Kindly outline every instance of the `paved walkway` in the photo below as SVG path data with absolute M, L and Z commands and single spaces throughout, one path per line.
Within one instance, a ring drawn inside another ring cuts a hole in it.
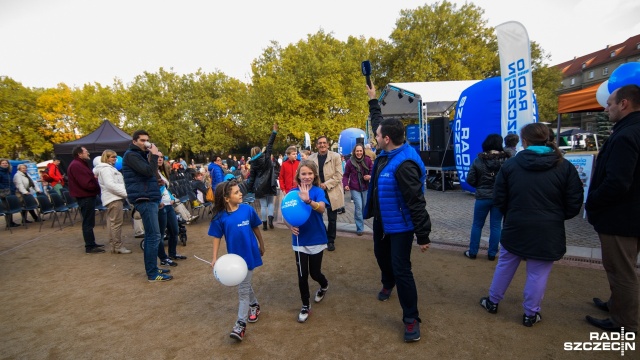
M 473 195 L 461 190 L 450 190 L 445 192 L 433 190 L 427 190 L 426 196 L 427 206 L 432 222 L 432 231 L 430 238 L 433 243 L 460 247 L 461 251 L 468 246 L 470 231 L 472 223 L 475 198 Z M 579 215 L 565 222 L 567 241 L 567 252 L 564 258 L 599 262 L 601 258 L 600 242 L 596 233 L 583 215 L 583 210 Z M 356 232 L 354 220 L 354 205 L 350 200 L 348 191 L 345 196 L 345 214 L 338 214 L 338 231 L 347 234 Z M 481 252 L 487 250 L 489 233 L 488 219 L 481 238 Z M 365 234 L 372 234 L 372 219 L 365 220 Z M 276 216 L 278 221 L 282 223 L 282 219 Z M 259 204 L 255 207 L 259 212 Z

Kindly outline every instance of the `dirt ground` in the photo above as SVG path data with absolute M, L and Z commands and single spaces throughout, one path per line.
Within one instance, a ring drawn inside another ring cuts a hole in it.
M 478 305 L 479 298 L 487 294 L 495 264 L 480 256 L 474 261 L 463 258 L 461 248 L 454 251 L 435 246 L 426 253 L 413 252 L 413 268 L 417 284 L 422 322 L 422 341 L 406 345 L 402 340 L 401 310 L 395 290 L 389 302 L 380 302 L 375 299 L 380 286 L 379 273 L 374 257 L 371 237 L 338 236 L 335 252 L 325 253 L 323 270 L 331 285 L 322 303 L 312 305 L 312 314 L 305 324 L 296 323 L 300 302 L 289 232 L 283 228 L 264 232 L 266 247 L 263 266 L 255 270 L 253 286 L 263 309 L 259 321 L 248 325 L 245 340 L 239 343 L 228 337 L 237 313 L 237 288 L 225 287 L 215 281 L 209 266 L 195 259 L 194 255 L 210 260 L 212 244 L 207 234 L 208 220 L 187 227 L 189 239 L 186 247 L 179 245 L 178 251 L 190 257 L 171 269 L 174 280 L 167 283 L 148 283 L 145 276 L 141 250 L 127 222 L 125 245 L 135 251 L 131 255 L 85 254 L 79 224 L 59 230 L 46 222 L 42 232 L 35 227 L 14 229 L 12 234 L 0 229 L 0 304 L 0 359 L 366 359 L 370 358 L 467 359 L 572 359 L 619 358 L 620 352 L 568 352 L 563 349 L 564 342 L 589 341 L 589 332 L 598 330 L 585 323 L 584 316 L 588 314 L 603 318 L 607 315 L 592 307 L 591 297 L 607 297 L 609 287 L 603 270 L 556 264 L 551 274 L 542 311 L 543 321 L 530 329 L 521 325 L 524 266 L 520 269 L 496 315 L 489 314 Z M 107 243 L 107 230 L 98 225 L 95 232 L 99 243 Z M 640 358 L 637 350 L 625 353 L 625 358 Z M 318 286 L 311 281 L 312 294 Z

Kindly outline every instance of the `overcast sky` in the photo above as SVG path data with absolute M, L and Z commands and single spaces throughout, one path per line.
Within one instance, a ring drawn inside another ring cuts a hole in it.
M 206 72 L 219 71 L 249 83 L 251 75 L 250 63 L 274 40 L 284 45 L 301 40 L 321 29 L 344 41 L 349 35 L 388 39 L 401 9 L 413 9 L 433 1 L 402 0 L 394 1 L 366 1 L 329 0 L 315 2 L 286 0 L 238 1 L 184 0 L 0 0 L 0 75 L 8 76 L 28 87 L 54 87 L 61 81 L 72 87 L 95 82 L 110 86 L 116 77 L 127 83 L 144 71 L 157 72 L 161 66 L 181 74 L 192 73 L 201 68 Z M 530 39 L 539 43 L 551 56 L 553 65 L 625 40 L 640 33 L 640 0 L 542 0 L 532 1 L 510 0 L 478 0 L 472 2 L 483 9 L 489 26 L 495 26 L 507 21 L 519 21 L 527 28 Z

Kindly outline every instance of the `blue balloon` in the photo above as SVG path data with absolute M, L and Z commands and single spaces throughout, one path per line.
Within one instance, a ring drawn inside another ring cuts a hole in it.
M 632 84 L 640 86 L 640 62 L 630 62 L 621 65 L 613 71 L 608 81 L 608 87 L 609 93 L 613 93 L 617 89 L 623 86 Z
M 228 181 L 236 179 L 234 178 L 236 177 L 232 174 L 226 174 L 224 178 L 224 181 Z
M 301 200 L 299 196 L 298 191 L 289 191 L 283 199 L 281 205 L 281 212 L 285 220 L 291 225 L 297 227 L 303 225 L 308 219 L 311 213 L 311 206 L 306 204 Z
M 116 163 L 114 165 L 115 168 L 120 171 L 122 168 L 122 161 L 123 161 L 122 157 L 118 155 L 117 158 Z
M 361 139 L 363 145 L 367 143 L 367 139 L 366 134 L 363 130 L 356 128 L 347 128 L 341 132 L 339 138 L 338 142 L 339 144 L 338 151 L 341 155 L 345 155 L 350 154 L 355 146 L 359 140 L 357 139 Z

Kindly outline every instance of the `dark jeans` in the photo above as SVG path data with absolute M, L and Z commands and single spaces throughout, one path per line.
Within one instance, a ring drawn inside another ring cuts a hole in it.
M 150 201 L 140 202 L 135 204 L 135 208 L 140 214 L 145 232 L 144 237 L 144 260 L 146 273 L 149 278 L 155 278 L 158 273 L 157 261 L 156 257 L 158 253 L 158 247 L 161 240 L 158 219 L 158 203 Z
M 373 225 L 374 253 L 381 272 L 381 281 L 385 289 L 391 289 L 396 285 L 399 300 L 403 311 L 403 318 L 410 318 L 419 319 L 419 314 L 417 304 L 417 290 L 411 268 L 411 252 L 413 244 L 413 231 L 394 234 L 385 234 L 382 226 L 382 222 L 378 219 L 374 219 Z
M 82 218 L 82 232 L 85 244 L 85 248 L 88 249 L 92 248 L 96 246 L 95 238 L 93 230 L 95 226 L 95 209 L 96 197 L 78 197 L 77 200 Z
M 322 260 L 324 251 L 320 252 L 320 253 L 312 255 L 300 252 L 294 252 L 296 259 L 298 281 L 301 298 L 303 305 L 308 306 L 310 305 L 309 299 L 310 295 L 308 280 L 309 274 L 313 280 L 319 283 L 322 288 L 326 288 L 328 285 L 328 281 L 321 271 Z
M 160 235 L 160 241 L 158 247 L 158 258 L 162 260 L 168 258 L 164 248 L 164 244 L 163 242 L 165 231 L 168 227 L 168 237 L 169 235 L 168 244 L 169 256 L 174 256 L 177 254 L 178 232 L 178 224 L 175 211 L 171 205 L 166 205 L 158 211 L 158 216 Z

